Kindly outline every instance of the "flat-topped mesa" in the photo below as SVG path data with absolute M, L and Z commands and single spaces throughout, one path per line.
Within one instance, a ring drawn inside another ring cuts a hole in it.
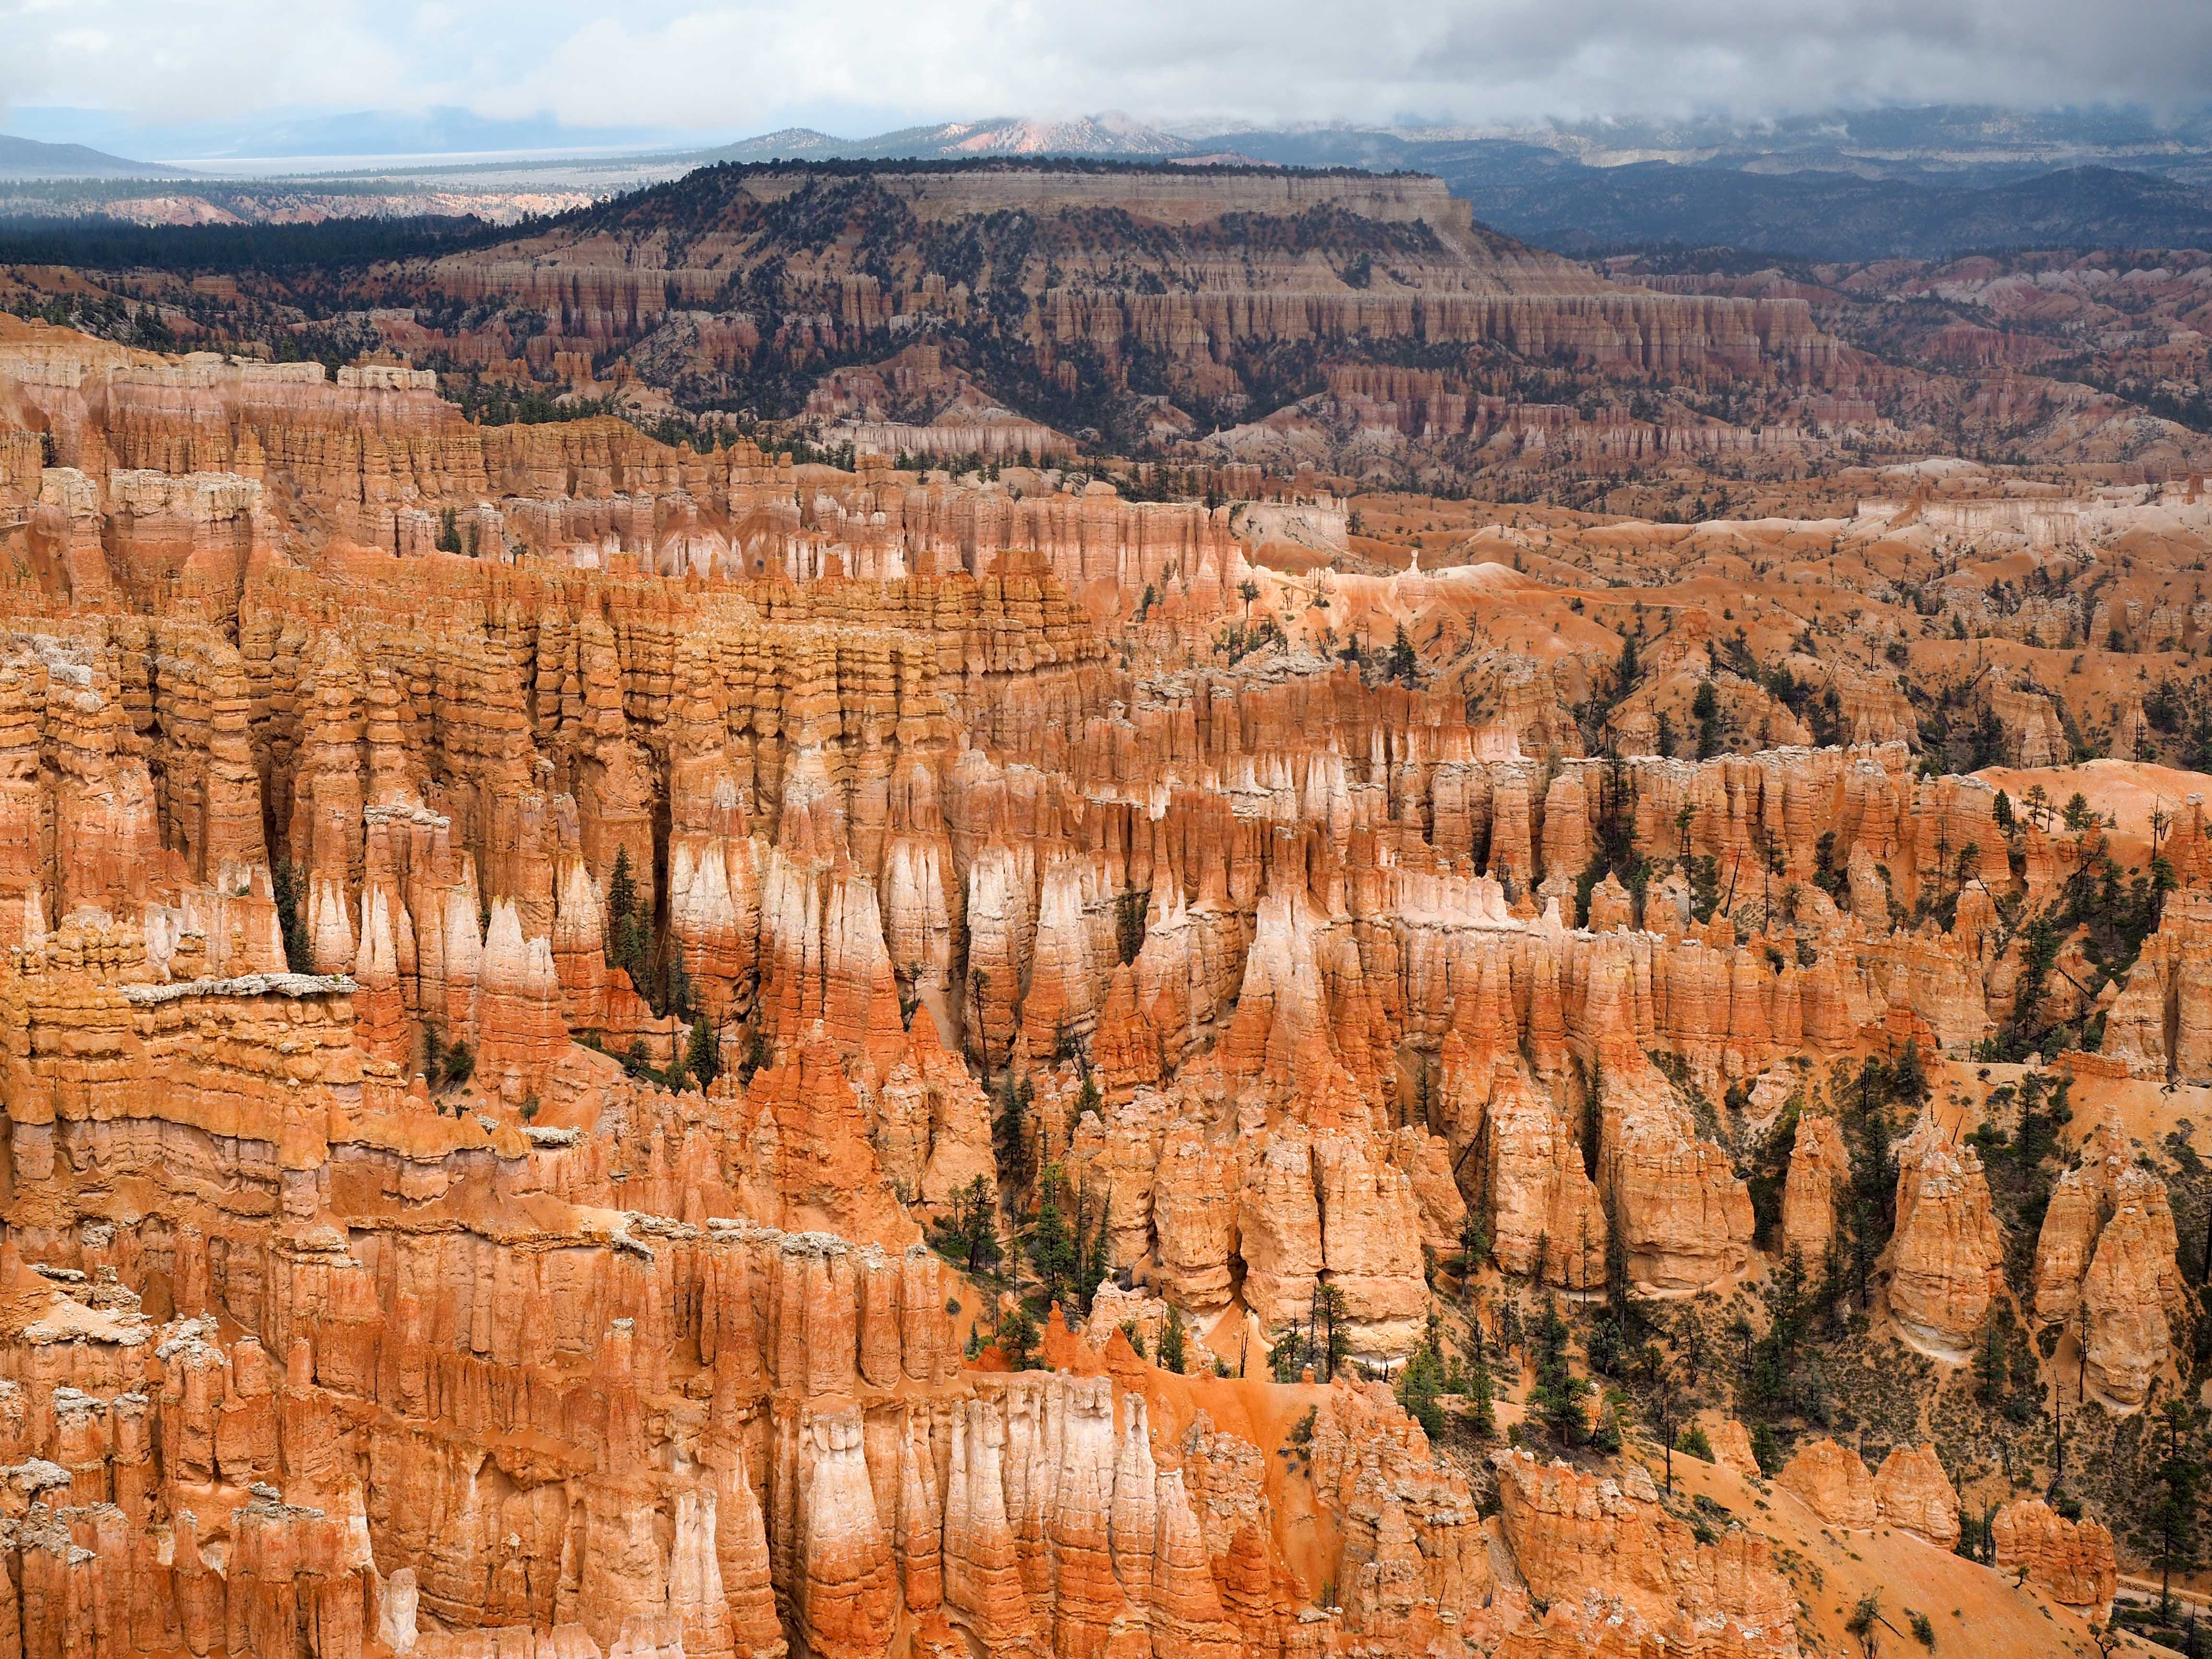
M 750 319 L 716 316 L 733 270 L 766 269 L 765 281 L 835 294 L 835 311 L 810 320 L 805 348 L 860 349 L 915 319 L 959 322 L 990 306 L 1016 306 L 1031 319 L 1027 341 L 1039 373 L 1059 380 L 1073 350 L 1090 353 L 1107 385 L 1121 386 L 1139 356 L 1164 362 L 1172 391 L 1209 398 L 1243 390 L 1262 350 L 1274 343 L 1408 339 L 1498 344 L 1535 359 L 1558 354 L 1635 376 L 1831 379 L 1845 362 L 1841 348 L 1816 331 L 1805 301 L 1668 294 L 1597 281 L 1586 270 L 1477 228 L 1437 179 L 1160 167 L 1092 172 L 1031 164 L 915 171 L 890 163 L 859 173 L 782 166 L 710 169 L 659 191 L 657 201 L 611 206 L 574 223 L 503 245 L 448 256 L 432 267 L 436 287 L 453 298 L 526 306 L 559 321 L 528 347 L 550 368 L 554 354 L 620 352 L 658 328 L 672 310 L 696 315 L 686 357 L 696 374 L 719 381 L 741 357 L 798 358 L 803 342 L 789 322 L 769 332 Z M 972 228 L 981 235 L 1004 215 L 1018 215 L 1030 232 L 1023 249 L 955 283 L 920 255 L 923 242 Z M 785 229 L 798 210 L 856 230 L 829 244 L 793 239 Z M 665 236 L 661 211 L 680 201 L 692 234 Z M 1148 234 L 1141 253 L 1104 228 L 1135 223 Z M 1318 234 L 1334 258 L 1297 255 Z

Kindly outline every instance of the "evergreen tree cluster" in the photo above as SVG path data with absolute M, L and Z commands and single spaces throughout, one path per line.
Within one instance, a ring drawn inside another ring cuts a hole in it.
M 653 912 L 640 893 L 627 846 L 618 846 L 610 876 L 607 901 L 606 958 L 610 965 L 625 971 L 636 992 L 659 1018 L 671 1016 L 690 1024 L 697 1014 L 695 994 L 680 946 L 672 940 L 656 956 Z
M 649 983 L 648 966 L 652 941 L 652 919 L 643 910 L 627 846 L 619 846 L 609 883 L 607 950 L 610 964 L 623 969 L 642 996 Z
M 1034 1085 L 1025 1077 L 1017 1080 L 1011 1068 L 1003 1076 L 999 1105 L 994 1118 L 994 1145 L 1001 1190 L 1018 1194 L 1028 1188 L 1034 1152 L 1028 1114 L 1034 1097 Z
M 950 1215 L 933 1218 L 930 1228 L 932 1247 L 957 1265 L 972 1278 L 997 1272 L 1005 1255 L 1000 1237 L 997 1200 L 987 1179 L 979 1174 L 967 1187 L 955 1193 Z
M 1592 1385 L 1572 1373 L 1569 1358 L 1569 1328 L 1554 1298 L 1547 1294 L 1540 1316 L 1531 1334 L 1534 1379 L 1528 1395 L 1528 1416 L 1563 1446 L 1571 1447 L 1583 1443 L 1589 1437 L 1585 1399 Z
M 294 973 L 307 974 L 314 972 L 312 943 L 304 913 L 304 874 L 289 859 L 277 858 L 272 873 L 272 888 L 287 966 Z
M 1270 1370 L 1276 1382 L 1288 1383 L 1297 1382 L 1310 1366 L 1317 1382 L 1329 1382 L 1349 1354 L 1349 1336 L 1342 1328 L 1343 1292 L 1334 1285 L 1317 1279 L 1310 1299 L 1308 1319 L 1303 1326 L 1296 1322 L 1273 1337 L 1270 1351 Z

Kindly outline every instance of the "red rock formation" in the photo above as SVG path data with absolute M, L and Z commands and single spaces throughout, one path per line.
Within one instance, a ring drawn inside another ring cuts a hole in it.
M 1837 1236 L 1836 1201 L 1838 1189 L 1849 1176 L 1849 1157 L 1839 1127 L 1832 1116 L 1802 1117 L 1798 1123 L 1786 1181 L 1782 1214 L 1782 1237 L 1784 1249 L 1796 1249 L 1808 1267 L 1822 1263 Z
M 1956 1359 L 1970 1352 L 1997 1288 L 2002 1248 L 1985 1176 L 1972 1146 L 1953 1144 L 1930 1117 L 1923 1116 L 1898 1148 L 1899 1176 L 1895 1230 L 1882 1261 L 1889 1271 L 1889 1311 L 1906 1341 L 1937 1357 Z
M 993 1149 L 990 1107 L 981 1087 L 940 1042 L 934 1021 L 927 1012 L 917 1012 L 907 1032 L 904 1045 L 875 1097 L 873 1142 L 879 1166 L 894 1188 L 931 1205 L 945 1206 L 980 1177 L 988 1188 L 996 1185 L 997 1166 Z
M 1911 1036 L 1934 1073 L 2015 1012 L 2024 951 L 2002 918 L 2056 894 L 2076 845 L 2032 824 L 2001 842 L 1988 787 L 1916 774 L 1905 745 L 1588 760 L 1575 720 L 1620 647 L 1595 596 L 1542 666 L 1377 685 L 1328 658 L 1286 574 L 1243 552 L 1301 512 L 1340 520 L 1339 483 L 1282 489 L 1256 517 L 1021 479 L 952 483 L 666 448 L 618 420 L 477 427 L 408 369 L 167 362 L 0 319 L 0 578 L 21 619 L 0 648 L 0 1089 L 9 1152 L 0 1271 L 0 1507 L 13 1532 L 0 1606 L 26 1653 L 696 1655 L 1291 1656 L 1795 1650 L 1792 1596 L 1743 1528 L 1699 1544 L 1633 1468 L 1581 1474 L 1505 1455 L 1495 1520 L 1382 1386 L 1262 1382 L 1267 1349 L 1322 1305 L 1360 1363 L 1414 1352 L 1473 1211 L 1492 1247 L 1452 1287 L 1487 1319 L 1500 1273 L 1578 1293 L 1693 1294 L 1761 1272 L 1744 1170 L 1785 1098 L 1802 1106 L 1777 1241 L 1818 1265 L 1848 1176 L 1833 1067 Z M 1681 353 L 1749 372 L 1804 343 L 1745 344 L 1738 312 L 1607 295 L 1479 296 L 1421 283 L 1401 295 L 1333 294 L 1237 324 L 1189 295 L 1115 319 L 1073 289 L 1043 295 L 1044 341 L 1147 344 L 1194 375 L 1230 367 L 1193 341 L 1323 337 L 1364 316 L 1467 341 L 1570 337 L 1624 360 Z M 2120 1410 L 2149 1399 L 2187 1313 L 2166 1194 L 2107 1127 L 2057 1186 L 2037 1252 L 2038 1317 L 2087 1331 L 2087 1381 Z M 1958 1359 L 1986 1327 L 2002 1250 L 1978 1159 L 1929 1117 L 1903 1146 L 1886 1315 L 1917 1346 Z M 1011 1311 L 918 1240 L 982 1188 L 985 1219 L 1036 1240 L 1043 1194 L 1015 1165 L 1060 1169 L 1105 1273 L 1085 1344 L 1048 1319 L 1049 1375 L 960 1359 Z M 2108 1014 L 2109 1057 L 2080 1057 L 2075 1109 L 2124 1068 L 2192 1078 L 2205 838 L 2195 818 L 2167 837 L 2184 887 Z M 1780 1478 L 1832 1522 L 1957 1538 L 1958 1503 L 1931 1449 L 1894 1450 L 1879 1474 L 1817 1443 Z M 1326 626 L 1504 629 L 1544 585 L 1337 570 Z M 2015 1510 L 1999 1547 L 2088 1605 L 2110 1590 L 2110 1541 Z M 626 340 L 636 273 L 581 261 L 561 328 Z M 1335 395 L 1507 429 L 1443 384 L 1337 374 Z M 1248 574 L 1288 643 L 1228 663 L 1204 642 L 1241 612 Z M 1917 736 L 1869 670 L 1848 668 L 1831 718 Z M 1990 707 L 2016 747 L 2049 740 L 2043 695 L 2010 686 Z M 1689 616 L 1654 650 L 1692 676 L 1730 674 Z M 1621 836 L 1659 867 L 1638 893 L 1583 877 Z M 1173 1312 L 1189 1332 L 1185 1377 L 1144 1364 L 1119 1333 L 1133 1320 L 1152 1354 Z M 1783 703 L 1735 675 L 1729 705 L 1802 736 Z M 1690 315 L 1713 328 L 1673 348 L 1620 332 Z M 459 261 L 487 295 L 552 280 Z M 885 294 L 854 280 L 836 329 L 878 314 Z M 1965 843 L 1993 849 L 1961 891 Z
M 2101 1619 L 2108 1612 L 2117 1583 L 2111 1533 L 2095 1521 L 2068 1522 L 2039 1498 L 2006 1504 L 1992 1519 L 1996 1565 L 2000 1571 L 2018 1571 L 2061 1603 L 2084 1609 L 2091 1618 Z
M 2169 899 L 2159 930 L 2146 945 L 2107 1019 L 2102 1052 L 2124 1059 L 2149 1074 L 2193 1082 L 2212 1079 L 2212 969 L 2208 969 L 2206 945 L 2212 941 L 2212 895 L 2192 890 Z
M 1724 1417 L 1709 1429 L 1708 1437 L 1714 1451 L 1716 1462 L 1748 1478 L 1757 1478 L 1763 1473 L 1758 1462 L 1747 1432 L 1740 1419 Z
M 1742 1267 L 1753 1228 L 1749 1196 L 1720 1148 L 1697 1135 L 1693 1121 L 1648 1061 L 1639 1072 L 1626 1065 L 1604 1071 L 1601 1091 L 1600 1177 L 1611 1194 L 1631 1276 L 1641 1285 L 1662 1291 L 1700 1289 Z
M 495 901 L 478 975 L 478 1068 L 485 1085 L 513 1102 L 541 1087 L 567 1044 L 567 1029 L 562 1017 L 562 988 L 550 940 L 541 938 L 523 941 L 520 917 L 512 901 Z
M 1826 1522 L 1833 1526 L 1863 1528 L 1875 1525 L 1879 1508 L 1875 1483 L 1857 1453 L 1826 1437 L 1809 1442 L 1796 1453 L 1776 1478 L 1778 1484 L 1799 1497 Z
M 2074 1329 L 2077 1311 L 2087 1306 L 2088 1318 L 2075 1333 L 2087 1339 L 2084 1375 L 2112 1404 L 2125 1408 L 2140 1406 L 2168 1360 L 2173 1328 L 2185 1315 L 2185 1299 L 2177 1261 L 2178 1242 L 2164 1183 L 2135 1163 L 2115 1121 L 2101 1120 L 2082 1143 L 2081 1161 L 2057 1179 L 2039 1237 L 2035 1261 L 2035 1316 L 2045 1323 Z
M 1960 1530 L 1958 1496 L 1932 1445 L 1893 1448 L 1878 1473 L 1870 1476 L 1856 1452 L 1824 1437 L 1802 1446 L 1777 1477 L 1777 1484 L 1800 1498 L 1829 1526 L 1864 1529 L 1883 1525 L 1908 1532 L 1946 1551 L 1956 1545 Z
M 1876 1510 L 1883 1523 L 1909 1532 L 1942 1550 L 1954 1547 L 1960 1534 L 1960 1508 L 1956 1492 L 1931 1443 L 1915 1448 L 1893 1447 L 1874 1479 Z
M 1623 1484 L 1577 1473 L 1558 1462 L 1545 1469 L 1525 1452 L 1497 1453 L 1504 1533 L 1533 1595 L 1553 1603 L 1577 1599 L 1585 1588 L 1599 1587 L 1645 1620 L 1663 1624 L 1680 1607 L 1699 1620 L 1717 1619 L 1742 1651 L 1794 1655 L 1797 1645 L 1789 1584 L 1769 1565 L 1764 1539 L 1735 1527 L 1711 1544 L 1698 1544 L 1660 1506 L 1656 1488 L 1640 1468 L 1631 1468 Z

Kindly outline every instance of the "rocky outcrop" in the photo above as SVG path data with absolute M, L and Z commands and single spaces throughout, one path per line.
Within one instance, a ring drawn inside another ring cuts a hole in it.
M 2208 966 L 2208 947 L 2212 947 L 2212 894 L 2190 890 L 2168 899 L 2159 929 L 2146 944 L 2106 1019 L 2102 1052 L 2125 1060 L 2140 1073 L 2193 1084 L 2212 1080 L 2212 966 Z
M 1748 1432 L 1740 1419 L 1727 1416 L 1711 1425 L 1707 1435 L 1717 1462 L 1748 1479 L 1759 1478 L 1764 1473 L 1758 1462 Z
M 1878 1473 L 1870 1475 L 1858 1453 L 1826 1437 L 1808 1442 L 1796 1453 L 1777 1477 L 1777 1484 L 1796 1495 L 1830 1526 L 1865 1529 L 1884 1525 L 1908 1532 L 1947 1551 L 1955 1545 L 1961 1532 L 1958 1495 L 1932 1445 L 1893 1447 Z
M 1691 1115 L 1647 1060 L 1639 1070 L 1625 1061 L 1601 1073 L 1600 1176 L 1610 1197 L 1631 1279 L 1645 1290 L 1680 1294 L 1704 1289 L 1744 1267 L 1753 1231 L 1753 1218 L 1748 1193 L 1722 1148 L 1698 1135 Z
M 2100 1620 L 2108 1613 L 2117 1584 L 2112 1534 L 2095 1521 L 2069 1522 L 2039 1498 L 2006 1504 L 1991 1521 L 1996 1564 L 2000 1571 L 2018 1571 L 2062 1604 L 2082 1609 L 2088 1617 Z
M 2177 1261 L 2178 1240 L 2164 1183 L 2135 1161 L 2115 1121 L 2105 1119 L 2085 1139 L 2078 1162 L 2057 1181 L 2039 1237 L 2035 1261 L 2035 1314 L 2039 1320 L 2069 1331 L 2087 1347 L 2082 1377 L 2109 1403 L 2124 1410 L 2139 1407 L 2169 1363 L 2173 1332 L 2186 1315 L 2186 1297 Z
M 1874 1480 L 1856 1452 L 1824 1437 L 1802 1446 L 1776 1477 L 1778 1485 L 1795 1494 L 1831 1526 L 1863 1528 L 1875 1526 L 1877 1516 L 1877 1495 Z
M 1965 1358 L 1984 1325 L 1998 1285 L 2002 1245 L 1986 1180 L 1972 1147 L 1954 1143 L 1925 1115 L 1897 1149 L 1899 1169 L 1895 1231 L 1881 1260 L 1889 1274 L 1887 1307 L 1904 1340 L 1936 1358 L 1955 1360 Z
M 1799 1119 L 1786 1178 L 1781 1216 L 1781 1242 L 1784 1250 L 1796 1249 L 1810 1269 L 1818 1269 L 1837 1238 L 1837 1195 L 1849 1178 L 1849 1156 L 1839 1126 L 1832 1115 L 1815 1115 Z
M 2119 1191 L 2118 1210 L 2099 1236 L 2096 1253 L 2081 1287 L 2080 1300 L 2087 1315 L 2087 1364 L 2082 1375 L 2089 1386 L 2121 1408 L 2139 1407 L 2173 1361 L 2172 1337 L 2186 1307 L 2177 1263 L 2174 1230 L 2160 1184 L 2154 1177 L 2130 1182 Z
M 1560 1462 L 1546 1468 L 1524 1451 L 1497 1453 L 1503 1533 L 1533 1595 L 1548 1602 L 1578 1601 L 1585 1590 L 1598 1588 L 1653 1625 L 1662 1625 L 1681 1610 L 1695 1620 L 1717 1624 L 1741 1651 L 1793 1656 L 1798 1650 L 1788 1583 L 1770 1565 L 1764 1539 L 1735 1526 L 1710 1543 L 1698 1543 L 1661 1506 L 1656 1488 L 1642 1468 L 1632 1465 L 1620 1482 L 1578 1472 Z
M 1943 1550 L 1954 1548 L 1961 1534 L 1958 1495 L 1932 1444 L 1917 1447 L 1896 1446 L 1886 1457 L 1874 1480 L 1876 1511 L 1882 1524 L 1905 1530 Z

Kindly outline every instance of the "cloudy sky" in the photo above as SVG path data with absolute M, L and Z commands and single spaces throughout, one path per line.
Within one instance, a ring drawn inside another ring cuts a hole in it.
M 53 107 L 102 110 L 143 125 L 234 121 L 267 112 L 460 106 L 493 118 L 550 115 L 573 128 L 657 129 L 727 136 L 804 124 L 850 134 L 966 114 L 1066 115 L 1118 107 L 1150 120 L 1490 120 L 1707 112 L 1758 116 L 1886 102 L 2196 104 L 2212 88 L 2212 0 L 669 0 L 646 7 L 539 0 L 0 0 L 0 130 L 26 131 Z

